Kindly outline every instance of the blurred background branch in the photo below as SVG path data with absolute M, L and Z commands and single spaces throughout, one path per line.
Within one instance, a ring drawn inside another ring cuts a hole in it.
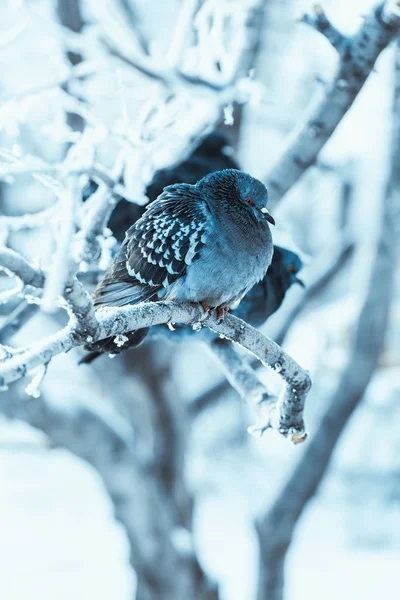
M 329 39 L 339 54 L 339 65 L 335 78 L 326 88 L 322 98 L 310 110 L 309 114 L 294 132 L 283 153 L 278 159 L 265 179 L 271 196 L 270 205 L 274 206 L 297 181 L 306 170 L 314 164 L 321 149 L 333 133 L 343 117 L 350 108 L 371 72 L 380 53 L 400 31 L 400 15 L 398 5 L 390 0 L 375 7 L 365 18 L 358 32 L 350 38 L 341 35 L 332 25 L 319 4 L 314 5 L 313 14 L 307 14 L 302 18 L 303 22 L 313 27 Z

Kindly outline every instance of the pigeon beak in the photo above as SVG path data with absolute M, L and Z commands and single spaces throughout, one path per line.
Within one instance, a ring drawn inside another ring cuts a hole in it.
M 261 210 L 262 214 L 263 212 L 264 217 L 267 221 L 273 225 L 275 225 L 275 221 L 271 214 L 269 212 L 267 208 L 263 207 Z
M 295 277 L 295 283 L 297 283 L 303 288 L 305 288 L 306 287 L 304 282 L 299 278 Z

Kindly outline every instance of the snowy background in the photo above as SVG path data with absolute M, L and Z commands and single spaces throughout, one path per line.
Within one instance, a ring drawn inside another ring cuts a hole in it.
M 352 189 L 348 226 L 356 247 L 354 255 L 298 316 L 285 341 L 285 349 L 312 375 L 314 385 L 307 402 L 306 421 L 312 438 L 347 360 L 352 331 L 362 298 L 377 230 L 379 204 L 387 176 L 393 81 L 393 49 L 385 50 L 362 92 L 320 156 L 318 166 L 308 171 L 273 212 L 277 223 L 274 241 L 300 252 L 305 264 L 303 281 L 308 282 L 318 261 L 334 252 L 340 232 L 340 207 L 345 183 Z M 396 597 L 400 556 L 400 409 L 399 282 L 397 277 L 386 344 L 377 369 L 361 403 L 344 430 L 322 484 L 298 522 L 285 570 L 285 600 L 323 600 Z M 112 506 L 97 471 L 62 448 L 53 447 L 42 433 L 20 422 L 1 419 L 0 428 L 0 599 L 68 600 L 86 598 L 125 600 L 134 598 L 135 578 L 128 563 L 128 544 L 123 527 L 114 520 Z M 307 446 L 296 447 L 269 430 L 260 441 L 245 432 L 255 419 L 232 390 L 225 393 L 194 416 L 188 425 L 185 476 L 194 500 L 194 540 L 201 567 L 219 583 L 222 600 L 255 600 L 259 551 L 254 521 L 267 512 Z M 66 122 L 65 92 L 51 83 L 66 79 L 70 67 L 59 27 L 55 0 L 3 0 L 0 4 L 0 146 L 14 152 L 31 153 L 51 162 L 61 158 L 65 144 L 74 140 L 73 124 Z M 310 5 L 303 0 L 267 0 L 252 95 L 244 106 L 236 152 L 243 169 L 263 179 L 291 133 L 334 73 L 337 57 L 325 38 L 296 20 Z M 140 106 L 160 85 L 118 62 L 108 62 L 84 83 L 76 80 L 75 95 L 86 97 L 92 114 L 113 130 L 134 132 Z M 80 352 L 74 351 L 53 361 L 41 390 L 48 400 L 71 410 L 79 401 L 105 407 L 113 401 L 114 386 L 122 367 L 105 357 L 97 368 L 76 367 Z M 190 405 L 224 378 L 212 355 L 195 341 L 169 347 L 170 376 L 178 401 Z M 0 184 L 0 208 L 3 215 L 13 216 L 50 207 L 55 200 L 50 189 L 26 175 Z M 151 38 L 154 52 L 162 57 L 181 2 L 177 0 L 134 0 L 143 31 Z M 117 1 L 82 0 L 82 15 L 94 28 L 85 37 L 94 63 L 102 59 L 94 29 L 98 22 L 129 45 L 129 31 L 108 21 Z M 46 263 L 54 248 L 53 230 L 45 222 L 42 227 L 10 233 L 9 245 Z M 374 2 L 326 0 L 323 6 L 340 31 L 354 33 Z M 16 347 L 56 330 L 60 322 L 40 313 L 12 339 Z M 272 338 L 300 292 L 292 289 L 279 312 L 263 328 Z M 105 166 L 111 166 L 119 145 L 106 134 L 98 153 Z M 125 385 L 126 402 L 146 402 L 146 392 L 134 381 Z M 160 148 L 154 160 L 158 167 L 168 166 L 169 148 Z M 277 390 L 278 377 L 265 371 L 259 373 L 270 389 Z M 178 129 L 182 137 L 189 125 L 178 118 Z M 198 98 L 199 110 L 206 110 L 207 98 Z M 126 184 L 135 197 L 137 182 Z M 23 396 L 25 382 L 16 387 Z M 100 369 L 107 378 L 97 377 Z

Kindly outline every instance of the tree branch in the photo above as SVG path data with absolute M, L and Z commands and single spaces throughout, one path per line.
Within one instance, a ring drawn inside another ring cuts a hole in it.
M 56 249 L 46 278 L 43 295 L 42 304 L 42 309 L 46 312 L 56 312 L 59 298 L 63 293 L 69 279 L 75 274 L 75 270 L 71 256 L 71 249 L 73 238 L 75 231 L 75 222 L 77 195 L 77 190 L 72 188 L 72 177 L 67 183 L 67 188 L 62 194 L 62 198 L 60 206 L 60 213 L 58 239 Z
M 25 285 L 30 285 L 34 287 L 41 288 L 45 285 L 45 274 L 39 269 L 35 268 L 19 253 L 7 248 L 0 248 L 0 267 L 4 268 L 13 273 L 23 281 Z
M 62 293 L 61 297 L 65 300 L 67 307 L 73 315 L 73 320 L 78 328 L 87 335 L 94 335 L 98 328 L 92 300 L 90 296 L 81 283 L 74 277 L 70 283 L 66 284 Z M 40 269 L 36 269 L 20 254 L 8 248 L 2 248 L 0 251 L 0 268 L 4 268 L 13 273 L 22 280 L 26 286 L 31 286 L 40 289 L 44 287 L 46 279 L 44 274 Z M 46 364 L 48 360 L 38 364 Z
M 33 369 L 48 362 L 59 353 L 65 352 L 79 345 L 146 327 L 163 323 L 173 322 L 185 324 L 202 323 L 216 332 L 239 344 L 253 354 L 264 364 L 278 371 L 284 382 L 278 402 L 280 406 L 279 414 L 289 414 L 288 419 L 282 418 L 273 426 L 283 435 L 296 439 L 298 435 L 304 436 L 303 426 L 294 424 L 293 415 L 299 406 L 303 405 L 311 384 L 309 375 L 275 343 L 241 320 L 229 314 L 220 324 L 214 312 L 206 315 L 200 305 L 172 302 L 150 302 L 133 306 L 97 310 L 96 315 L 97 320 L 96 327 L 90 327 L 83 313 L 86 306 L 84 302 L 80 322 L 74 313 L 68 326 L 56 334 L 31 346 L 5 361 L 0 367 L 0 386 L 4 388 L 10 383 L 23 377 Z
M 217 600 L 216 588 L 204 577 L 193 553 L 184 553 L 174 544 L 173 535 L 176 527 L 174 517 L 164 504 L 164 495 L 160 492 L 157 480 L 152 474 L 150 465 L 140 461 L 134 432 L 126 421 L 110 408 L 86 401 L 85 396 L 76 399 L 72 406 L 49 401 L 44 394 L 27 402 L 17 395 L 9 393 L 0 396 L 0 412 L 8 417 L 21 420 L 43 431 L 56 446 L 65 448 L 94 467 L 99 474 L 112 502 L 116 519 L 124 526 L 129 541 L 129 561 L 137 575 L 139 585 L 134 598 L 146 600 L 159 597 L 160 592 L 165 600 L 184 600 L 191 598 L 198 600 Z M 171 572 L 180 574 L 171 580 Z
M 260 437 L 269 428 L 273 428 L 281 434 L 290 438 L 293 443 L 300 443 L 306 440 L 305 426 L 303 419 L 303 413 L 305 396 L 294 397 L 292 402 L 285 404 L 281 396 L 279 401 L 269 393 L 267 389 L 261 382 L 254 371 L 245 359 L 237 352 L 232 343 L 226 340 L 218 339 L 211 344 L 212 351 L 219 359 L 223 367 L 228 381 L 259 417 L 259 424 L 249 428 L 249 432 Z
M 372 11 L 365 19 L 359 31 L 351 38 L 346 46 L 346 51 L 341 53 L 338 71 L 332 83 L 327 86 L 323 99 L 312 110 L 305 122 L 293 134 L 286 147 L 266 177 L 266 182 L 270 195 L 270 206 L 274 206 L 300 178 L 307 169 L 314 164 L 319 153 L 353 103 L 373 68 L 378 56 L 400 31 L 400 7 L 392 0 L 388 0 Z M 319 28 L 324 19 L 319 12 L 313 17 L 302 17 L 306 22 L 319 23 Z M 329 32 L 333 35 L 332 30 L 328 28 Z

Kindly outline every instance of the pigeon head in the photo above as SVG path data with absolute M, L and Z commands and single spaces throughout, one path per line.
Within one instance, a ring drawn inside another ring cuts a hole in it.
M 239 203 L 255 216 L 258 221 L 266 220 L 274 225 L 276 223 L 266 207 L 268 200 L 268 194 L 267 189 L 263 183 L 257 179 L 242 171 L 235 169 L 226 169 L 221 171 L 217 171 L 206 176 L 197 183 L 197 187 L 211 199 L 223 204 L 230 203 Z

